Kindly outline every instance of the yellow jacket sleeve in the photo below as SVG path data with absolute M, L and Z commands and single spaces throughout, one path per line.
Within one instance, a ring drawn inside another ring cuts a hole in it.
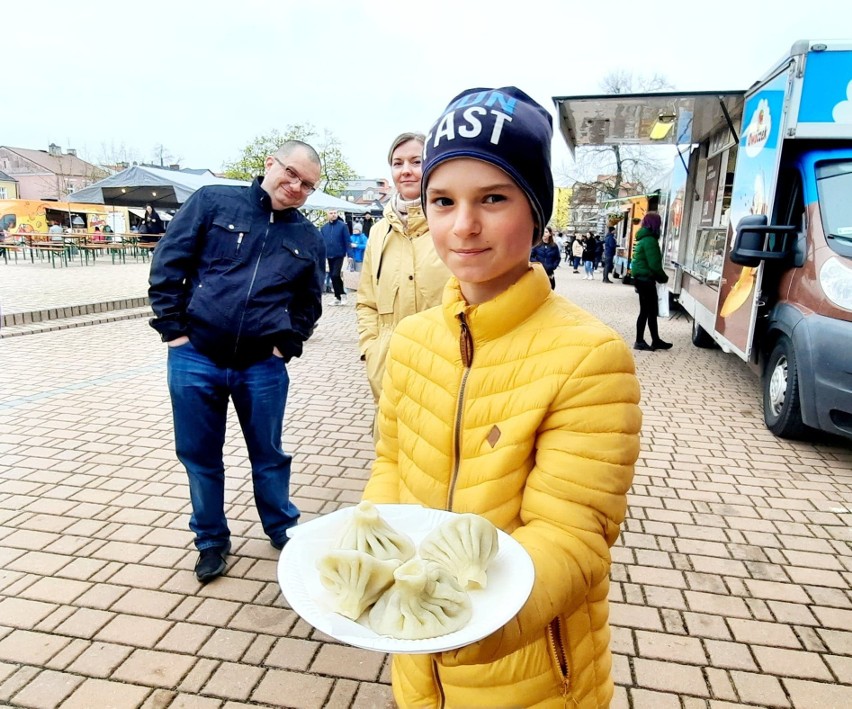
M 400 397 L 400 391 L 394 387 L 392 374 L 393 370 L 393 360 L 389 356 L 384 376 L 377 415 L 379 436 L 376 448 L 376 459 L 373 465 L 371 475 L 362 497 L 376 503 L 398 503 L 400 499 L 400 479 L 398 467 L 398 451 L 396 407 Z

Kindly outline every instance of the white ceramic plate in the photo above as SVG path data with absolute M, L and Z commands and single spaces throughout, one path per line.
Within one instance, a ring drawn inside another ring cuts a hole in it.
M 532 589 L 535 574 L 532 560 L 524 548 L 510 536 L 498 530 L 499 551 L 487 568 L 487 588 L 469 592 L 472 604 L 472 618 L 463 628 L 455 632 L 424 640 L 404 640 L 378 635 L 366 623 L 367 611 L 357 623 L 331 610 L 331 593 L 322 586 L 315 564 L 319 557 L 328 552 L 344 521 L 352 514 L 354 507 L 348 507 L 299 525 L 288 532 L 291 539 L 282 551 L 278 566 L 278 580 L 287 601 L 295 612 L 318 630 L 344 643 L 364 649 L 401 654 L 423 654 L 447 651 L 468 645 L 489 635 L 510 621 L 525 603 Z M 378 509 L 381 515 L 392 527 L 409 535 L 418 546 L 426 534 L 456 513 L 426 508 L 416 505 L 379 505 Z

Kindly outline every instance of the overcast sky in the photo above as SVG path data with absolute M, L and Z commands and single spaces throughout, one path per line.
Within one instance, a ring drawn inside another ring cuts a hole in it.
M 4 2 L 0 15 L 4 29 L 0 61 L 4 102 L 0 114 L 0 145 L 46 149 L 51 141 L 96 161 L 112 158 L 122 144 L 141 160 L 152 161 L 154 145 L 162 144 L 185 166 L 219 169 L 256 136 L 295 123 L 311 123 L 321 132 L 328 129 L 338 137 L 349 163 L 364 177 L 389 177 L 385 153 L 394 135 L 406 130 L 426 130 L 454 95 L 469 87 L 516 85 L 553 111 L 552 96 L 600 93 L 600 81 L 608 71 L 628 69 L 640 74 L 663 73 L 678 91 L 745 89 L 799 38 L 823 39 L 852 34 L 852 4 L 849 0 L 664 2 L 551 0 L 432 0 L 425 2 L 381 0 L 237 0 L 119 2 L 42 0 L 38 2 Z M 571 162 L 559 133 L 554 140 L 554 169 Z

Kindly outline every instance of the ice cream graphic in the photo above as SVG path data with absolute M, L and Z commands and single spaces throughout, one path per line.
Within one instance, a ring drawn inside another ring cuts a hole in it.
M 745 150 L 747 155 L 752 158 L 756 157 L 764 148 L 771 132 L 772 126 L 772 118 L 770 112 L 769 102 L 765 99 L 761 99 L 752 115 L 750 122 L 747 128 L 745 137 L 746 143 Z
M 832 111 L 832 115 L 834 122 L 844 124 L 852 124 L 852 81 L 850 81 L 846 88 L 846 100 L 841 101 L 835 105 Z

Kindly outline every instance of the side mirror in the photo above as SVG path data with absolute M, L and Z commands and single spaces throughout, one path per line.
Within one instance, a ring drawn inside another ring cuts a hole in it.
M 743 217 L 738 224 L 734 246 L 730 254 L 731 261 L 736 264 L 749 267 L 758 267 L 761 261 L 782 261 L 789 257 L 793 249 L 795 242 L 794 238 L 800 229 L 794 226 L 769 225 L 766 215 L 749 215 Z

